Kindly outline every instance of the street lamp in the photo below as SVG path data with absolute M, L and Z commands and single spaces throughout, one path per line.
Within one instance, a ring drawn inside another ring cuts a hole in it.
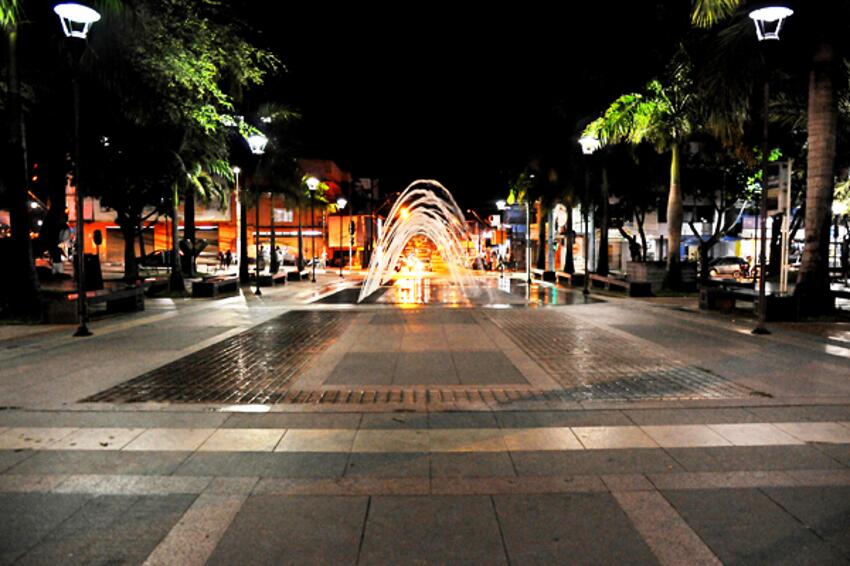
M 306 183 L 310 193 L 311 213 L 311 244 L 312 266 L 312 277 L 311 282 L 316 283 L 316 264 L 315 241 L 315 212 L 314 201 L 315 193 L 320 182 L 316 177 L 311 176 L 306 181 Z
M 260 193 L 256 190 L 255 214 L 255 294 L 257 296 L 261 296 L 260 283 L 259 277 L 260 253 L 259 249 L 260 245 Z M 265 149 L 269 139 L 260 133 L 256 133 L 247 137 L 246 140 L 253 155 L 257 156 L 254 171 L 254 177 L 253 181 L 254 187 L 256 189 L 256 175 L 261 157 L 265 153 Z
M 79 60 L 74 57 L 73 62 L 74 127 L 74 134 L 75 142 L 74 177 L 76 197 L 76 219 L 77 291 L 77 300 L 79 325 L 74 334 L 75 337 L 83 337 L 92 335 L 87 326 L 88 313 L 85 290 L 84 243 L 84 204 L 82 186 L 80 179 L 80 100 L 79 77 Z M 54 11 L 60 19 L 63 31 L 66 37 L 86 40 L 92 25 L 101 19 L 100 13 L 83 5 L 75 3 L 63 3 L 55 6 Z
M 767 66 L 767 58 L 765 55 L 765 66 L 763 92 L 763 106 L 762 183 L 762 191 L 760 207 L 760 229 L 761 245 L 759 255 L 759 282 L 758 323 L 751 333 L 760 335 L 771 334 L 766 327 L 766 312 L 767 308 L 766 289 L 766 243 L 768 190 L 769 124 L 769 70 Z M 757 36 L 759 41 L 770 40 L 779 40 L 779 33 L 785 20 L 794 13 L 791 9 L 781 6 L 770 6 L 752 11 L 749 15 L 754 22 Z
M 240 272 L 242 268 L 242 258 L 247 255 L 242 253 L 243 242 L 242 231 L 245 225 L 242 215 L 244 208 L 242 205 L 242 194 L 239 187 L 239 176 L 241 172 L 241 168 L 237 166 L 233 166 L 232 171 L 235 177 L 235 208 L 234 212 L 236 228 L 236 253 L 239 264 Z M 245 273 L 245 280 L 247 280 L 247 270 Z
M 343 216 L 342 211 L 347 204 L 347 200 L 343 197 L 339 197 L 336 202 L 337 204 L 339 216 L 339 247 L 341 251 L 343 244 Z M 339 277 L 343 277 L 343 257 L 341 254 L 340 259 L 340 264 Z
M 585 201 L 582 209 L 584 228 L 584 276 L 583 295 L 589 295 L 589 231 L 588 225 L 589 223 L 588 214 L 590 186 L 590 173 L 588 168 L 585 172 Z M 601 147 L 601 144 L 595 136 L 589 135 L 585 135 L 578 140 L 584 155 L 590 156 Z
M 528 290 L 529 292 L 532 284 L 531 267 L 531 252 L 530 229 L 530 207 L 528 199 L 527 191 L 524 199 L 525 203 L 526 231 L 525 235 L 526 251 L 525 255 L 527 292 Z M 535 175 L 533 173 L 529 175 L 529 179 L 534 179 Z

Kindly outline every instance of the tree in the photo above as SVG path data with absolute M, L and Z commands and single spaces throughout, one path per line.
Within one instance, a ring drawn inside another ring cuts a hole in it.
M 39 284 L 33 260 L 30 236 L 30 223 L 27 186 L 27 151 L 21 95 L 21 82 L 19 73 L 17 48 L 22 5 L 18 0 L 0 0 L 0 27 L 6 40 L 7 50 L 7 77 L 5 111 L 8 130 L 0 181 L 2 185 L 3 198 L 7 201 L 10 212 L 11 236 L 8 248 L 9 257 L 2 260 L 7 266 L 5 300 L 11 315 L 32 319 L 39 319 L 41 315 L 39 296 Z
M 664 81 L 651 80 L 642 92 L 631 93 L 620 96 L 595 120 L 585 130 L 584 134 L 596 136 L 602 144 L 625 142 L 635 144 L 647 142 L 653 145 L 661 152 L 670 152 L 670 171 L 667 213 L 669 248 L 665 286 L 669 288 L 677 288 L 681 282 L 680 257 L 681 234 L 683 217 L 681 180 L 681 148 L 695 130 L 700 122 L 700 111 L 699 102 L 693 90 L 692 68 L 684 49 L 680 49 L 669 66 Z
M 795 292 L 800 301 L 800 312 L 810 315 L 821 314 L 831 309 L 832 301 L 829 289 L 828 254 L 831 207 L 835 182 L 836 149 L 839 111 L 838 98 L 839 63 L 850 51 L 846 38 L 846 24 L 850 11 L 850 3 L 846 0 L 832 0 L 828 2 L 813 2 L 798 6 L 794 19 L 794 34 L 789 28 L 783 36 L 783 41 L 791 40 L 803 45 L 809 55 L 807 128 L 808 134 L 807 175 L 805 209 L 805 246 Z M 692 20 L 695 26 L 709 27 L 740 14 L 742 0 L 696 0 L 693 5 Z

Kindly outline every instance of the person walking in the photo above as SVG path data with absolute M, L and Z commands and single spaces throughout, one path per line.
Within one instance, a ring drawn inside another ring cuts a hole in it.
M 228 249 L 225 254 L 225 267 L 228 271 L 229 270 L 231 266 L 233 257 L 230 249 Z

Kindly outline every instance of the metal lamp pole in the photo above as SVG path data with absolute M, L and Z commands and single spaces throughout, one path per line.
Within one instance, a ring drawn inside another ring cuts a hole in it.
M 314 284 L 316 281 L 316 265 L 315 242 L 315 216 L 314 197 L 320 181 L 315 177 L 309 177 L 306 181 L 310 194 L 311 214 L 311 245 L 312 267 L 312 276 L 311 280 Z
M 252 154 L 256 156 L 256 162 L 254 168 L 253 183 L 256 195 L 255 210 L 255 279 L 256 287 L 254 295 L 261 296 L 259 276 L 259 270 L 260 254 L 259 250 L 260 232 L 260 222 L 259 218 L 260 200 L 260 193 L 256 185 L 256 176 L 262 155 L 265 153 L 265 149 L 268 142 L 268 138 L 258 132 L 248 137 L 247 141 Z
M 585 265 L 584 274 L 584 285 L 583 294 L 588 296 L 590 292 L 589 279 L 590 272 L 589 267 L 589 254 L 590 242 L 588 208 L 589 210 L 590 178 L 589 163 L 585 173 L 585 201 L 582 208 L 584 224 L 584 261 Z M 585 156 L 590 156 L 601 147 L 601 144 L 595 136 L 589 135 L 584 135 L 579 140 L 582 151 Z M 589 161 L 590 157 L 586 158 Z
M 759 254 L 759 286 L 758 309 L 758 323 L 751 333 L 759 335 L 771 334 L 766 327 L 767 302 L 766 293 L 766 259 L 768 195 L 769 109 L 769 71 L 767 57 L 765 52 L 765 63 L 763 93 L 763 129 L 762 152 L 762 191 L 760 207 L 760 230 L 761 246 Z M 749 15 L 755 24 L 757 37 L 760 42 L 766 40 L 779 40 L 779 34 L 785 19 L 792 15 L 793 11 L 786 7 L 774 6 L 754 10 Z
M 85 337 L 93 335 L 87 326 L 88 314 L 85 285 L 85 256 L 84 201 L 82 187 L 80 180 L 80 113 L 79 58 L 72 55 L 73 75 L 74 119 L 75 166 L 74 177 L 76 197 L 76 219 L 77 293 L 77 301 L 79 325 L 73 336 L 78 337 Z M 100 20 L 101 16 L 98 12 L 81 4 L 71 3 L 67 3 L 54 6 L 54 11 L 60 19 L 63 31 L 67 38 L 77 38 L 85 41 L 92 24 Z
M 339 247 L 341 251 L 343 244 L 343 215 L 342 211 L 347 203 L 347 199 L 341 197 L 337 199 L 338 212 L 339 216 Z M 342 278 L 343 276 L 343 257 L 341 254 L 340 258 L 340 262 L 339 277 Z
M 525 233 L 526 247 L 525 259 L 526 267 L 526 281 L 528 289 L 532 285 L 531 268 L 531 254 L 530 231 L 530 207 L 526 196 L 525 203 L 526 235 Z

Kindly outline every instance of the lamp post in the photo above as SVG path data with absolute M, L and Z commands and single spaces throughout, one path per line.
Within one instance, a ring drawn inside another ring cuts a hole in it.
M 767 308 L 766 289 L 766 244 L 768 188 L 768 160 L 769 146 L 768 142 L 769 128 L 769 70 L 767 66 L 767 57 L 765 53 L 765 64 L 763 94 L 763 129 L 762 152 L 762 190 L 760 208 L 760 231 L 761 245 L 759 255 L 759 282 L 758 323 L 751 333 L 759 335 L 771 334 L 766 327 L 766 312 Z M 755 25 L 758 41 L 773 40 L 779 40 L 779 33 L 785 20 L 794 13 L 791 9 L 781 6 L 771 6 L 753 10 L 749 15 Z
M 79 58 L 72 57 L 73 61 L 74 131 L 75 155 L 74 164 L 75 168 L 74 175 L 76 198 L 76 228 L 77 284 L 77 301 L 79 325 L 74 334 L 75 337 L 86 337 L 92 334 L 87 326 L 88 314 L 85 285 L 84 214 L 84 201 L 80 176 L 80 99 L 79 76 Z M 63 3 L 55 6 L 54 11 L 60 20 L 65 37 L 80 39 L 85 42 L 92 25 L 101 19 L 100 13 L 86 6 L 75 3 Z
M 311 215 L 311 239 L 312 273 L 311 282 L 316 283 L 316 265 L 315 242 L 315 210 L 314 205 L 315 193 L 320 182 L 317 178 L 312 176 L 305 180 L 310 193 Z
M 582 207 L 582 211 L 584 227 L 584 277 L 583 294 L 588 296 L 589 292 L 589 239 L 590 238 L 588 225 L 589 221 L 588 216 L 590 185 L 590 173 L 588 168 L 585 172 L 585 201 Z M 588 135 L 580 137 L 579 142 L 583 154 L 589 156 L 593 154 L 601 145 L 598 139 L 593 136 Z
M 241 172 L 241 168 L 235 165 L 232 169 L 235 176 L 235 200 L 236 246 L 236 254 L 239 265 L 240 281 L 244 283 L 248 280 L 247 264 L 244 269 L 244 277 L 242 276 L 243 268 L 243 260 L 247 255 L 245 239 L 246 220 L 243 216 L 245 211 L 243 200 L 243 191 L 240 191 L 239 182 L 239 176 Z
M 506 209 L 507 205 L 506 200 L 498 200 L 495 204 L 500 213 L 500 221 L 504 223 L 504 219 L 501 216 L 502 212 Z M 506 261 L 502 261 L 502 267 L 500 271 L 500 278 L 504 278 L 505 262 Z M 504 256 L 503 257 L 504 260 Z
M 524 199 L 525 209 L 526 231 L 525 235 L 526 251 L 525 255 L 526 279 L 527 288 L 529 291 L 532 284 L 531 267 L 531 252 L 530 229 L 530 208 L 527 191 Z M 534 179 L 536 175 L 530 174 L 529 178 Z
M 343 216 L 342 211 L 347 204 L 347 200 L 343 197 L 339 197 L 336 202 L 337 204 L 339 216 L 339 248 L 342 249 L 343 243 Z M 343 257 L 341 254 L 340 259 L 340 264 L 339 277 L 343 278 Z
M 256 186 L 256 175 L 261 157 L 264 153 L 268 140 L 265 136 L 259 133 L 255 133 L 247 137 L 246 140 L 253 155 L 257 156 L 255 165 L 253 182 L 256 195 L 255 210 L 255 291 L 255 296 L 261 296 L 259 276 L 260 253 L 259 249 L 260 243 L 260 216 L 259 212 L 260 206 L 260 193 Z

